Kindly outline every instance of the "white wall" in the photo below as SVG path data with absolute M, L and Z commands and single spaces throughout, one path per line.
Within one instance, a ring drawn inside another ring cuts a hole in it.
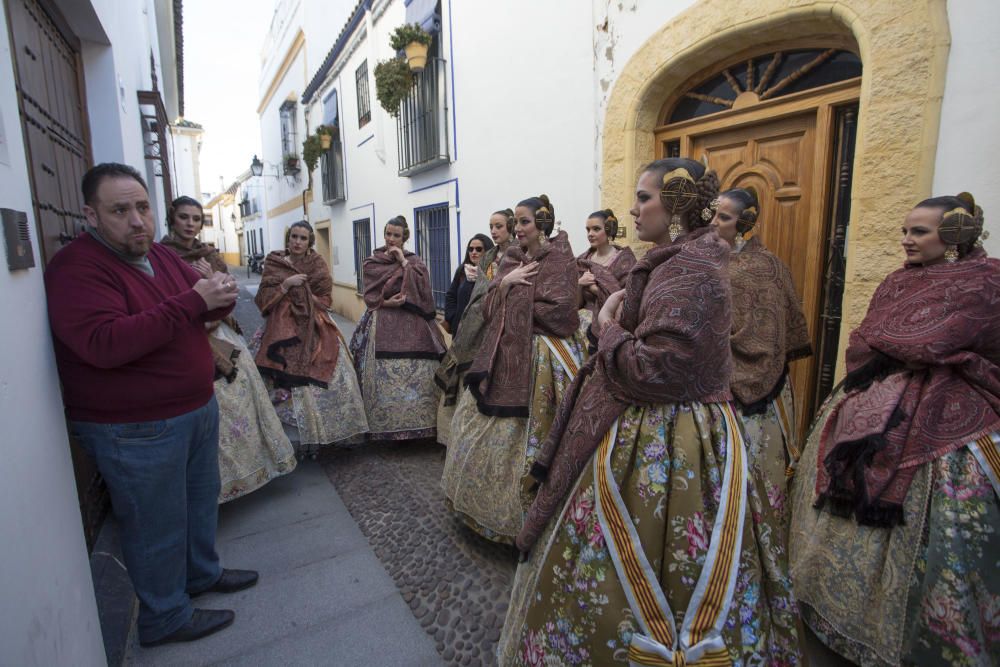
M 983 244 L 992 256 L 1000 256 L 1000 170 L 996 159 L 1000 152 L 1000 94 L 991 74 L 1000 70 L 1000 42 L 997 38 L 997 29 L 1000 25 L 1000 5 L 994 0 L 951 0 L 948 5 L 951 40 L 932 193 L 936 196 L 970 191 L 984 211 L 986 226 L 993 236 Z
M 0 559 L 0 665 L 101 665 L 106 663 L 80 515 L 58 381 L 47 318 L 38 240 L 33 216 L 27 164 L 20 130 L 6 15 L 0 11 L 0 119 L 7 155 L 0 157 L 0 207 L 27 211 L 37 266 L 32 269 L 8 273 L 5 259 L 0 262 L 0 313 L 0 337 L 6 344 L 0 347 L 0 419 L 4 459 L 3 501 L 0 505 L 0 532 L 4 543 Z
M 200 147 L 202 135 L 202 131 L 192 128 L 172 127 L 168 135 L 168 141 L 171 145 L 173 183 L 174 197 L 189 196 L 199 200 L 201 196 L 200 177 Z

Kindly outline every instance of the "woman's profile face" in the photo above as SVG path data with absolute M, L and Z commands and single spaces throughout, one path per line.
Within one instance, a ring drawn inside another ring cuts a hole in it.
M 508 221 L 505 215 L 497 214 L 492 214 L 489 220 L 489 226 L 490 234 L 495 244 L 502 244 L 510 241 L 510 232 L 508 228 Z
M 911 210 L 904 222 L 902 228 L 903 237 L 901 243 L 907 257 L 907 263 L 913 264 L 932 265 L 944 261 L 944 253 L 948 249 L 938 234 L 938 229 L 944 212 L 938 208 L 932 208 L 918 207 Z
M 288 250 L 292 256 L 297 257 L 305 255 L 309 249 L 309 242 L 310 236 L 309 232 L 305 227 L 297 226 L 290 229 L 288 241 Z
M 189 241 L 197 237 L 201 230 L 203 222 L 203 213 L 201 208 L 191 205 L 181 205 L 175 209 L 171 228 L 176 236 L 185 241 Z
M 718 235 L 724 240 L 731 244 L 729 245 L 734 245 L 737 233 L 737 224 L 742 211 L 740 203 L 729 197 L 720 197 L 717 209 L 711 223 L 716 225 Z
M 636 187 L 636 198 L 630 213 L 635 219 L 635 226 L 638 239 L 660 245 L 669 242 L 669 218 L 660 199 L 660 192 L 662 184 L 661 177 L 651 171 L 646 171 L 640 177 Z
M 401 226 L 389 224 L 385 226 L 384 237 L 385 244 L 387 248 L 394 247 L 403 248 L 404 240 L 404 230 Z
M 534 212 L 529 208 L 525 206 L 518 206 L 515 210 L 515 234 L 521 246 L 528 246 L 538 243 L 541 233 L 535 223 Z
M 605 222 L 597 217 L 592 217 L 587 219 L 586 226 L 587 237 L 591 247 L 596 250 L 610 242 L 605 228 Z

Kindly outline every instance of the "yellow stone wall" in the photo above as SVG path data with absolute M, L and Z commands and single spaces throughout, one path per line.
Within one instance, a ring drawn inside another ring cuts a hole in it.
M 863 68 L 853 186 L 839 368 L 842 374 L 847 336 L 862 320 L 870 297 L 884 276 L 902 264 L 897 231 L 906 212 L 918 201 L 930 195 L 950 38 L 945 0 L 703 0 L 658 29 L 625 65 L 612 90 L 604 122 L 602 188 L 604 204 L 615 210 L 628 210 L 632 204 L 634 184 L 642 166 L 655 158 L 653 130 L 665 99 L 697 72 L 749 48 L 835 36 L 857 45 Z
M 362 297 L 358 295 L 354 285 L 348 286 L 341 283 L 335 283 L 331 294 L 332 306 L 333 311 L 353 321 L 357 322 L 361 317 L 365 310 L 365 305 Z
M 242 261 L 241 256 L 239 252 L 225 252 L 221 253 L 222 257 L 227 264 L 231 266 L 240 266 Z

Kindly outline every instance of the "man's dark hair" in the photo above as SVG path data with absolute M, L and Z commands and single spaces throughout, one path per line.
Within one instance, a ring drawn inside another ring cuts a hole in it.
M 88 170 L 81 181 L 81 190 L 85 204 L 92 206 L 96 199 L 96 195 L 100 182 L 107 178 L 131 178 L 135 180 L 148 192 L 148 188 L 145 181 L 137 170 L 130 166 L 114 162 L 110 163 L 100 163 Z

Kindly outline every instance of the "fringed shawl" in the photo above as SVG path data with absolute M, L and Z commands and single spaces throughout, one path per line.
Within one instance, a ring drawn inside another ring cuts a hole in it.
M 902 505 L 917 468 L 1000 428 L 1000 262 L 978 249 L 962 260 L 929 266 L 906 266 L 889 275 L 875 292 L 863 323 L 851 335 L 847 355 L 846 396 L 823 424 L 816 482 L 817 506 L 827 504 L 832 512 L 845 516 L 853 514 L 861 525 L 890 526 L 902 522 Z
M 436 322 L 436 310 L 427 268 L 419 256 L 408 251 L 403 251 L 407 262 L 405 266 L 400 265 L 393 256 L 389 255 L 384 246 L 375 251 L 363 264 L 364 301 L 370 310 L 379 310 L 375 334 L 375 358 L 441 359 L 445 349 Z M 405 297 L 401 307 L 383 307 L 384 301 L 400 293 Z
M 729 272 L 732 288 L 732 307 L 733 327 L 731 339 L 734 369 L 732 387 L 734 397 L 742 404 L 744 415 L 762 412 L 783 386 L 788 363 L 812 353 L 807 325 L 787 266 L 763 246 L 757 236 L 748 240 L 742 251 L 731 256 Z
M 531 347 L 533 334 L 543 334 L 563 338 L 571 336 L 579 326 L 577 307 L 577 271 L 566 233 L 562 231 L 540 248 L 535 257 L 530 258 L 516 245 L 508 249 L 485 298 L 484 309 L 489 326 L 472 366 L 464 380 L 476 399 L 481 414 L 504 417 L 527 417 L 532 385 Z M 538 271 L 530 285 L 514 285 L 504 294 L 500 286 L 503 278 L 522 263 L 539 262 Z
M 592 260 L 593 249 L 589 249 L 584 253 L 577 257 L 578 276 L 589 270 L 594 277 L 598 291 L 596 295 L 588 289 L 583 289 L 584 308 L 591 311 L 595 319 L 610 294 L 621 289 L 625 283 L 625 279 L 637 260 L 631 248 L 614 245 L 618 250 L 617 256 L 607 265 L 602 265 Z
M 171 249 L 187 263 L 191 264 L 200 259 L 205 259 L 215 272 L 228 273 L 228 267 L 214 245 L 204 243 L 195 238 L 191 248 L 185 246 L 172 234 L 161 239 L 160 244 Z M 234 381 L 238 373 L 237 359 L 241 351 L 237 346 L 210 335 L 209 342 L 212 353 L 216 371 L 216 378 L 224 378 L 230 383 Z M 243 334 L 234 316 L 230 315 L 222 320 L 238 333 Z M 208 330 L 212 331 L 219 325 L 219 321 L 210 323 Z
M 486 324 L 483 311 L 484 299 L 496 270 L 497 255 L 506 250 L 495 246 L 485 253 L 478 266 L 479 275 L 462 319 L 460 327 L 435 374 L 435 383 L 443 392 L 445 405 L 455 405 L 460 388 L 459 383 L 461 374 L 466 372 L 471 366 L 482 341 L 482 337 Z
M 260 372 L 273 378 L 278 386 L 289 387 L 312 385 L 326 388 L 333 375 L 337 363 L 340 341 L 336 327 L 329 318 L 327 311 L 331 304 L 332 279 L 326 261 L 313 250 L 293 262 L 288 250 L 270 252 L 265 259 L 264 269 L 255 302 L 266 320 L 263 336 L 255 360 Z M 287 293 L 282 292 L 281 285 L 286 278 L 302 273 L 308 276 L 307 281 L 299 286 L 290 288 Z
M 599 334 L 598 353 L 589 359 L 567 391 L 531 473 L 542 482 L 515 543 L 522 552 L 529 551 L 559 507 L 607 431 L 628 406 L 700 401 L 706 403 L 730 401 L 731 357 L 729 337 L 731 328 L 730 289 L 727 268 L 730 247 L 708 228 L 699 229 L 672 244 L 651 249 L 635 266 L 627 278 L 621 321 L 609 323 Z

